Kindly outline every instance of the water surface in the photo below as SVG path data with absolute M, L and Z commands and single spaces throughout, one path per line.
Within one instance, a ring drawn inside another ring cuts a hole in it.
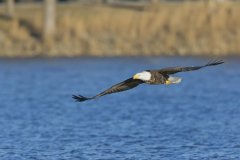
M 13 159 L 24 160 L 35 159 L 39 160 L 70 159 L 79 159 L 83 160 L 94 159 L 127 159 L 131 160 L 188 159 L 214 159 L 221 160 L 240 159 L 240 68 L 240 59 L 228 58 L 225 65 L 206 68 L 198 71 L 177 74 L 184 78 L 181 84 L 167 86 L 163 85 L 155 86 L 142 85 L 130 91 L 114 94 L 84 103 L 75 103 L 71 98 L 71 94 L 82 94 L 88 96 L 94 95 L 116 83 L 128 78 L 137 72 L 147 69 L 154 69 L 171 66 L 203 64 L 208 62 L 208 58 L 179 58 L 175 57 L 171 58 L 164 57 L 160 58 L 115 58 L 33 59 L 0 60 L 0 159 Z

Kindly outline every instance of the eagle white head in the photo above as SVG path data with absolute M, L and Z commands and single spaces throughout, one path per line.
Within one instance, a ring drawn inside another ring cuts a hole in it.
M 147 71 L 143 71 L 143 72 L 138 73 L 133 76 L 133 79 L 137 79 L 145 81 L 149 81 L 151 78 L 151 73 Z

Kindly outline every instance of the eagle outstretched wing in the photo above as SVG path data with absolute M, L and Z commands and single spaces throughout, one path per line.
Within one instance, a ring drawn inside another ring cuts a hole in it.
M 162 74 L 174 74 L 179 72 L 183 72 L 197 70 L 202 68 L 205 67 L 217 65 L 224 63 L 224 62 L 220 60 L 218 61 L 212 61 L 208 63 L 205 65 L 200 66 L 184 67 L 174 67 L 164 68 L 156 71 Z
M 81 95 L 73 95 L 72 98 L 74 98 L 76 101 L 81 102 L 88 100 L 94 99 L 105 95 L 119 92 L 125 91 L 133 88 L 138 86 L 140 84 L 145 83 L 141 80 L 133 79 L 134 78 L 130 78 L 113 86 L 97 95 L 93 97 L 85 97 Z
M 143 72 L 150 72 L 151 76 L 150 75 L 151 83 L 148 84 L 159 84 L 159 75 L 163 76 L 167 76 L 169 77 L 168 80 L 172 83 L 169 83 L 169 84 L 174 83 L 179 83 L 181 79 L 176 77 L 171 77 L 169 76 L 167 75 L 174 74 L 179 72 L 183 72 L 197 70 L 202 68 L 205 67 L 217 65 L 224 63 L 224 62 L 220 60 L 216 61 L 212 61 L 206 64 L 206 65 L 187 67 L 175 67 L 165 68 L 158 70 L 147 70 Z M 130 78 L 126 80 L 117 84 L 102 92 L 92 97 L 85 97 L 81 95 L 73 95 L 72 98 L 74 98 L 76 101 L 81 102 L 88 100 L 94 99 L 102 96 L 114 93 L 125 91 L 133 88 L 138 86 L 138 85 L 147 82 L 145 83 L 149 83 L 147 81 L 140 79 L 132 78 Z M 158 76 L 154 76 L 157 73 Z M 153 76 L 153 78 L 151 80 L 152 75 Z M 168 84 L 167 82 L 167 80 L 165 84 Z

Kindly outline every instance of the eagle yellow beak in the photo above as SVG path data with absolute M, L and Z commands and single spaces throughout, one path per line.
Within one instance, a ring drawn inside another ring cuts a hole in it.
M 133 77 L 133 79 L 139 79 L 139 75 L 137 74 L 136 73 Z

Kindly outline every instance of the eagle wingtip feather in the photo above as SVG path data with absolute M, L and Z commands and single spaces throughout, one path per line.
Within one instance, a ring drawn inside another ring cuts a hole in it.
M 75 99 L 76 102 L 81 102 L 91 99 L 86 97 L 85 97 L 81 95 L 72 95 L 72 98 Z
M 214 61 L 210 61 L 206 66 L 212 66 L 222 64 L 225 62 L 222 60 L 212 60 Z

